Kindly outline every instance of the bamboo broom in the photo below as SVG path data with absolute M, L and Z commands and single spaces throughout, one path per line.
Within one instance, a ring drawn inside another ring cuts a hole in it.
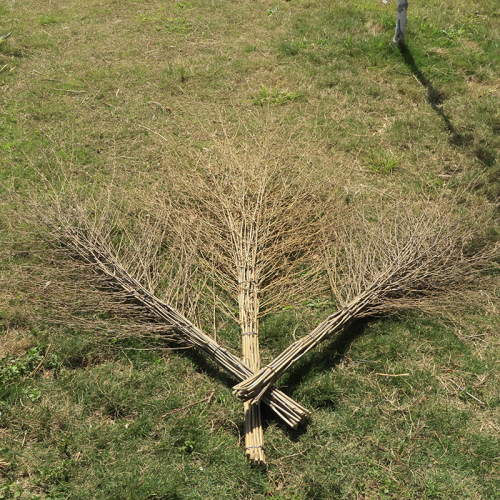
M 41 195 L 34 193 L 32 198 L 28 200 L 15 197 L 22 205 L 24 216 L 30 218 L 35 226 L 42 229 L 40 237 L 52 244 L 56 242 L 69 253 L 69 257 L 80 259 L 87 263 L 89 271 L 105 278 L 96 280 L 98 287 L 104 286 L 116 292 L 117 300 L 123 302 L 124 298 L 129 303 L 135 303 L 163 325 L 168 337 L 183 341 L 203 352 L 219 366 L 237 380 L 243 380 L 253 373 L 248 366 L 189 321 L 183 314 L 163 301 L 139 282 L 121 261 L 118 255 L 123 252 L 123 242 L 116 243 L 111 240 L 116 222 L 116 210 L 109 207 L 109 193 L 105 193 L 103 199 L 88 197 L 82 202 L 71 184 L 57 191 L 47 180 L 48 193 Z M 273 387 L 262 399 L 289 427 L 296 428 L 308 417 L 309 411 Z M 155 267 L 148 258 L 143 262 L 139 262 L 135 274 L 143 274 L 141 269 Z M 133 249 L 132 260 L 142 259 Z M 141 320 L 144 312 L 136 311 Z M 134 313 L 134 307 L 130 306 L 129 311 Z M 144 275 L 149 282 L 152 277 Z
M 343 307 L 320 324 L 309 334 L 295 342 L 265 367 L 234 387 L 234 393 L 241 398 L 258 401 L 268 388 L 291 366 L 312 349 L 344 328 L 355 319 L 409 309 L 440 310 L 443 306 L 458 307 L 469 304 L 478 291 L 482 294 L 493 287 L 495 276 L 487 272 L 498 267 L 500 244 L 482 238 L 476 228 L 490 226 L 483 214 L 471 209 L 468 215 L 460 214 L 454 202 L 442 198 L 437 202 L 430 200 L 417 203 L 417 207 L 402 203 L 394 216 L 382 213 L 376 224 L 370 224 L 369 219 L 354 214 L 349 222 L 337 230 L 330 241 L 335 241 L 335 251 L 325 251 L 325 261 L 332 291 Z M 481 305 L 484 295 L 476 304 Z M 464 294 L 469 297 L 464 302 Z

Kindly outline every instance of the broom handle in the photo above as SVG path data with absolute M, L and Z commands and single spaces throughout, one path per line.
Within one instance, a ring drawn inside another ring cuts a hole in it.
M 259 307 L 259 298 L 253 272 L 252 260 L 245 265 L 240 267 L 240 271 L 238 288 L 239 320 L 242 336 L 242 361 L 254 372 L 260 369 L 260 359 L 258 331 L 259 327 L 258 315 Z M 244 401 L 245 425 L 245 453 L 253 464 L 265 464 L 264 439 L 260 403 L 253 404 L 249 401 Z

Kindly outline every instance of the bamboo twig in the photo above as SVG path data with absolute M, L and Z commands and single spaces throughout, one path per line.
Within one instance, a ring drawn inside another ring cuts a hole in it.
M 55 88 L 54 91 L 58 91 L 63 92 L 79 94 L 86 93 L 88 92 L 84 90 L 77 90 L 65 89 Z
M 473 395 L 467 391 L 453 380 L 452 379 L 448 379 L 451 383 L 455 385 L 459 390 L 463 392 L 470 397 L 479 403 L 483 405 L 485 405 L 485 403 L 478 398 Z
M 191 403 L 180 408 L 175 409 L 162 415 L 161 414 L 161 418 L 165 418 L 165 417 L 185 410 L 191 407 L 195 406 L 204 402 L 207 401 L 207 403 L 211 403 L 210 402 L 213 397 L 215 393 L 214 390 L 210 395 L 198 401 Z

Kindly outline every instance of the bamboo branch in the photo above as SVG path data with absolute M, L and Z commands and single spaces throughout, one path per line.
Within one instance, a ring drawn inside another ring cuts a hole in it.
M 232 389 L 239 398 L 258 401 L 269 387 L 291 366 L 312 349 L 342 330 L 355 319 L 409 309 L 432 310 L 442 311 L 451 308 L 459 308 L 472 303 L 463 300 L 464 295 L 481 307 L 487 289 L 495 290 L 499 280 L 492 271 L 498 268 L 500 245 L 486 237 L 482 240 L 476 225 L 487 214 L 472 211 L 466 216 L 449 200 L 442 198 L 433 203 L 423 200 L 414 203 L 411 210 L 407 209 L 408 200 L 396 206 L 396 214 L 384 213 L 374 222 L 358 216 L 346 221 L 344 228 L 338 229 L 327 241 L 335 241 L 336 247 L 333 252 L 327 247 L 325 254 L 325 264 L 333 294 L 343 306 L 319 325 L 309 334 L 295 342 L 266 366 Z M 488 227 L 487 221 L 479 227 Z

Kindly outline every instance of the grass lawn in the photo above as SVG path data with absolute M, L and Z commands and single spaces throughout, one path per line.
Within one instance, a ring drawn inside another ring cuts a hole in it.
M 132 187 L 136 177 L 153 180 L 185 154 L 204 152 L 223 123 L 232 124 L 240 134 L 279 134 L 289 155 L 310 168 L 327 168 L 342 181 L 347 199 L 359 192 L 424 189 L 474 184 L 478 198 L 497 204 L 500 198 L 499 9 L 489 0 L 409 2 L 406 50 L 392 46 L 396 14 L 396 0 L 313 1 L 211 0 L 133 2 L 129 0 L 27 1 L 0 5 L 0 36 L 13 32 L 0 46 L 0 246 L 10 249 L 25 244 L 10 223 L 9 189 L 22 191 L 42 174 L 48 178 L 73 177 L 84 187 L 91 182 L 105 185 L 120 177 Z M 333 499 L 498 498 L 500 487 L 499 318 L 474 312 L 450 320 L 413 314 L 358 323 L 333 342 L 306 357 L 279 381 L 279 388 L 313 411 L 310 423 L 292 432 L 264 410 L 267 468 L 252 468 L 244 458 L 242 403 L 231 394 L 232 382 L 197 352 L 100 336 L 51 324 L 51 311 L 35 321 L 28 302 L 9 288 L 15 266 L 29 263 L 32 256 L 0 252 L 0 499 Z M 313 302 L 264 318 L 261 331 L 264 364 L 331 312 L 328 304 Z M 238 353 L 234 325 L 228 324 L 217 334 Z

